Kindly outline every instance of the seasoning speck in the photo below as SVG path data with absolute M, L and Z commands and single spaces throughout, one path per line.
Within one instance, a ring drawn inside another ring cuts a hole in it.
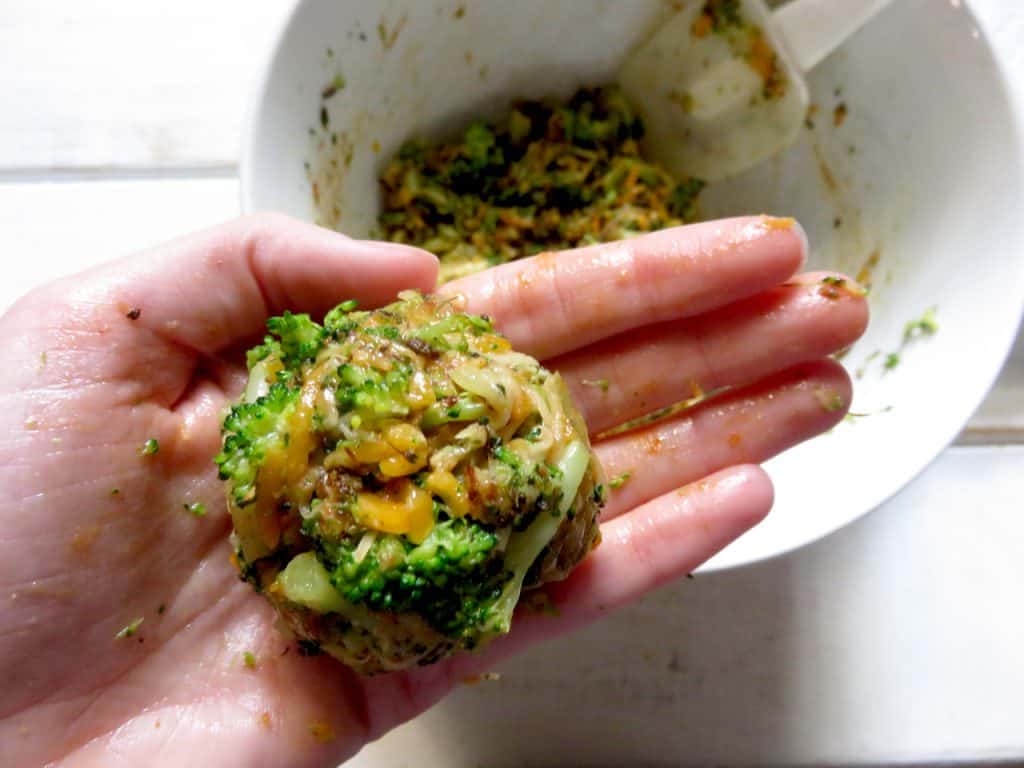
M 346 81 L 343 75 L 339 74 L 334 77 L 334 78 L 323 90 L 320 97 L 324 100 L 329 99 L 345 88 L 346 84 Z
M 130 320 L 137 320 L 141 315 L 141 309 L 137 307 L 133 307 L 126 313 L 125 317 Z
M 614 490 L 622 487 L 631 479 L 632 473 L 627 471 L 611 479 L 608 483 L 609 488 Z
M 833 109 L 833 120 L 834 126 L 838 127 L 842 125 L 848 113 L 848 110 L 845 102 L 841 102 Z
M 160 448 L 159 442 L 153 438 L 148 438 L 140 450 L 141 455 L 145 456 L 149 455 L 153 455 L 159 452 Z
M 204 504 L 200 502 L 194 502 L 190 503 L 184 503 L 183 508 L 192 515 L 196 517 L 202 517 L 206 515 L 206 509 Z
M 883 366 L 886 371 L 890 371 L 896 368 L 900 362 L 900 355 L 897 351 L 886 355 Z
M 466 685 L 475 685 L 481 682 L 490 682 L 497 681 L 501 679 L 500 673 L 494 672 L 487 672 L 473 675 L 469 675 L 462 678 L 462 683 Z
M 326 106 L 322 106 L 320 112 L 320 123 L 322 128 L 327 129 L 329 125 L 329 113 Z
M 905 345 L 921 337 L 934 335 L 938 331 L 939 327 L 935 314 L 938 307 L 930 307 L 919 320 L 912 321 L 907 323 L 904 330 L 903 343 Z
M 160 615 L 164 614 L 166 610 L 166 604 L 162 603 L 158 606 L 157 610 L 157 614 Z
M 252 652 L 246 651 L 243 655 L 243 662 L 246 667 L 250 669 L 255 669 L 257 665 L 256 657 Z
M 115 487 L 110 490 L 109 495 L 113 497 L 115 497 L 120 495 L 120 489 Z
M 115 635 L 115 639 L 124 639 L 133 637 L 137 632 L 144 619 L 140 617 L 135 619 L 123 628 Z

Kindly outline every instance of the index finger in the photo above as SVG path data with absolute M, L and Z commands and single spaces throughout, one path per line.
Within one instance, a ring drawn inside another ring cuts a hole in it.
M 558 253 L 546 253 L 490 269 L 443 286 L 441 293 L 464 295 L 468 312 L 491 315 L 497 326 L 517 347 L 541 359 L 561 354 L 610 336 L 653 323 L 697 315 L 747 297 L 787 280 L 801 267 L 806 257 L 807 245 L 802 228 L 792 219 L 757 216 L 721 220 L 674 228 L 626 240 Z

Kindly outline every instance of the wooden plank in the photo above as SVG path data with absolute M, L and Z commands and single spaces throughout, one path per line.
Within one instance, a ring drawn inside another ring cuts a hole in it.
M 236 178 L 130 180 L 93 182 L 0 183 L 0 245 L 4 267 L 4 280 L 0 282 L 0 312 L 32 287 L 55 277 L 75 272 L 97 263 L 132 253 L 237 215 L 239 208 Z
M 1024 443 L 1024 327 L 1022 327 L 1009 358 L 994 386 L 958 441 L 964 444 Z
M 0 15 L 0 131 L 0 172 L 9 175 L 39 169 L 233 166 L 237 162 L 241 118 L 259 64 L 285 10 L 292 4 L 286 0 L 253 3 L 242 0 L 178 0 L 168 3 L 91 0 L 87 2 L 40 2 L 36 0 L 5 0 Z
M 1019 610 L 1019 586 L 1024 580 L 1024 519 L 1016 513 L 1024 486 L 1024 445 L 1007 448 L 954 448 L 891 503 L 832 537 L 787 557 L 749 568 L 682 581 L 576 635 L 560 639 L 500 667 L 501 680 L 462 688 L 429 713 L 371 745 L 347 765 L 353 768 L 392 765 L 450 768 L 577 765 L 600 766 L 783 765 L 976 764 L 1024 755 L 1020 697 L 1024 684 L 1024 621 Z

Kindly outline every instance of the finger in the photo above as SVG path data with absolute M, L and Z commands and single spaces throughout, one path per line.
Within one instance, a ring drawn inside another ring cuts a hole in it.
M 370 307 L 392 300 L 404 288 L 433 289 L 438 263 L 429 253 L 409 246 L 353 240 L 332 231 L 278 215 L 264 214 L 241 219 L 166 245 L 145 254 L 118 261 L 71 279 L 56 289 L 67 289 L 82 303 L 108 307 L 112 321 L 130 323 L 137 329 L 147 329 L 197 352 L 211 355 L 261 334 L 268 316 L 286 310 L 320 315 L 342 300 L 353 298 Z
M 602 525 L 602 543 L 565 581 L 545 587 L 554 611 L 535 612 L 521 606 L 516 614 L 511 634 L 498 640 L 480 655 L 461 654 L 447 663 L 418 671 L 412 706 L 403 713 L 410 717 L 436 700 L 455 683 L 475 673 L 491 669 L 498 662 L 537 643 L 561 635 L 612 612 L 667 582 L 683 577 L 763 519 L 771 508 L 773 497 L 772 483 L 758 466 L 733 467 L 661 496 L 610 523 Z M 375 723 L 388 717 L 409 698 L 408 680 L 395 675 L 372 681 L 375 693 L 383 694 L 372 709 Z
M 775 455 L 834 426 L 846 413 L 853 393 L 849 377 L 840 365 L 830 360 L 820 360 L 795 367 L 748 387 L 716 397 L 671 419 L 599 442 L 596 448 L 602 466 L 613 486 L 603 519 L 612 519 L 634 507 L 675 488 L 729 466 L 748 463 L 761 463 Z
M 700 316 L 645 328 L 641 333 L 625 333 L 548 362 L 561 373 L 592 431 L 599 432 L 705 391 L 751 382 L 794 365 L 829 355 L 852 344 L 864 331 L 869 314 L 864 293 L 849 279 L 825 273 L 809 273 L 750 298 Z M 842 287 L 832 284 L 843 279 Z
M 678 227 L 626 240 L 554 254 L 549 253 L 511 263 L 450 283 L 440 290 L 447 294 L 464 294 L 469 312 L 489 314 L 517 348 L 544 359 L 640 326 L 698 314 L 739 300 L 786 280 L 800 267 L 806 255 L 806 237 L 794 220 L 765 217 L 746 217 Z

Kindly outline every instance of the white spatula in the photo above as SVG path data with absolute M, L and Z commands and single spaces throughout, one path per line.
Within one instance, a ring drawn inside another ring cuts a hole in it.
M 796 138 L 808 112 L 809 96 L 803 76 L 892 0 L 793 0 L 771 13 L 761 0 L 687 0 L 677 12 L 627 58 L 618 80 L 645 117 L 647 131 L 644 141 L 647 154 L 678 176 L 694 176 L 710 182 L 737 174 L 787 148 Z

